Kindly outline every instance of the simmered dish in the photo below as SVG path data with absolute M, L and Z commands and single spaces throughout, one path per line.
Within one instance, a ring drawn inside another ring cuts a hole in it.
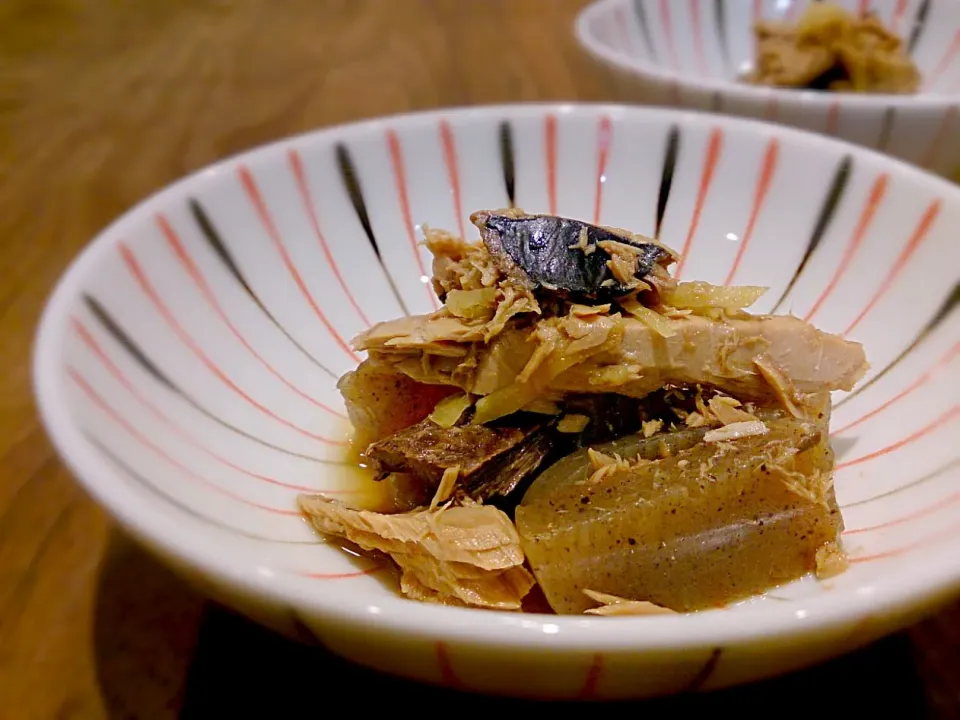
M 827 334 L 791 316 L 752 315 L 746 311 L 766 288 L 676 281 L 669 273 L 677 255 L 664 245 L 627 231 L 511 209 L 473 214 L 483 242 L 470 244 L 441 230 L 425 230 L 426 244 L 434 256 L 432 286 L 444 305 L 437 312 L 379 323 L 353 341 L 368 357 L 338 382 L 364 459 L 390 494 L 383 512 L 355 509 L 323 496 L 303 496 L 300 506 L 318 532 L 387 558 L 398 570 L 401 593 L 421 601 L 506 610 L 530 609 L 537 598 L 556 613 L 613 615 L 693 611 L 729 604 L 812 572 L 831 576 L 846 567 L 839 540 L 843 524 L 832 486 L 833 453 L 829 441 L 830 391 L 851 389 L 868 368 L 861 345 Z
M 900 94 L 912 94 L 918 91 L 921 77 L 902 40 L 884 26 L 874 13 L 858 16 L 831 2 L 816 2 L 810 4 L 798 23 L 758 22 L 755 27 L 755 59 L 753 72 L 744 79 L 750 83 L 771 86 L 845 92 Z

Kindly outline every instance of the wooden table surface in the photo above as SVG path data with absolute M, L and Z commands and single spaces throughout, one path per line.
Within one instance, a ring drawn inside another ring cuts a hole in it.
M 260 705 L 271 708 L 270 718 L 318 711 L 326 687 L 360 682 L 383 703 L 460 701 L 452 694 L 374 675 L 316 651 L 295 646 L 207 603 L 124 539 L 60 465 L 39 425 L 30 392 L 29 353 L 41 304 L 65 266 L 95 232 L 140 198 L 182 175 L 227 154 L 288 134 L 363 117 L 440 106 L 530 100 L 604 100 L 611 91 L 580 53 L 571 35 L 572 18 L 584 0 L 5 0 L 0 3 L 0 232 L 4 261 L 0 266 L 0 719 L 213 717 Z M 836 662 L 777 681 L 692 699 L 675 699 L 631 708 L 657 716 L 695 709 L 761 710 L 783 702 L 817 711 L 832 693 L 863 712 L 903 710 L 906 717 L 960 717 L 960 610 L 958 606 L 912 630 Z M 479 708 L 520 709 L 510 702 L 480 699 Z

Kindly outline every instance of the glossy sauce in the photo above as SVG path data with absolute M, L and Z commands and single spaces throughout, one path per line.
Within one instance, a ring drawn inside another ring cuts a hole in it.
M 389 483 L 375 480 L 374 470 L 368 464 L 362 453 L 363 449 L 355 440 L 352 427 L 350 429 L 350 440 L 345 450 L 343 458 L 344 463 L 345 489 L 352 491 L 342 496 L 343 502 L 354 508 L 379 512 L 390 511 L 392 495 Z
M 340 501 L 352 508 L 383 513 L 392 513 L 410 510 L 429 503 L 430 498 L 418 492 L 420 483 L 415 481 L 405 481 L 404 476 L 390 476 L 382 480 L 375 480 L 375 471 L 363 455 L 364 446 L 356 442 L 351 427 L 348 434 L 349 441 L 341 460 L 346 464 L 341 470 L 341 477 L 345 477 L 344 488 L 351 491 L 337 497 Z

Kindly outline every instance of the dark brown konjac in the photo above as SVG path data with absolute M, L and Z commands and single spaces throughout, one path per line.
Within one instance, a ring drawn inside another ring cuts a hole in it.
M 746 313 L 764 289 L 676 282 L 669 273 L 675 254 L 656 242 L 615 228 L 599 228 L 569 219 L 505 210 L 474 214 L 483 242 L 471 245 L 442 231 L 427 230 L 427 245 L 434 254 L 433 287 L 445 304 L 438 312 L 379 323 L 353 342 L 369 358 L 339 382 L 365 458 L 383 481 L 405 489 L 388 513 L 352 509 L 328 498 L 302 497 L 301 507 L 318 531 L 391 556 L 400 571 L 400 591 L 420 601 L 519 611 L 536 584 L 555 612 L 617 615 L 702 609 L 736 601 L 812 571 L 835 572 L 844 566 L 838 538 L 843 525 L 832 487 L 833 455 L 829 443 L 830 390 L 850 390 L 868 368 L 861 346 L 791 318 Z
M 873 13 L 857 16 L 832 2 L 811 3 L 797 24 L 765 21 L 757 23 L 755 30 L 756 51 L 753 72 L 744 79 L 753 84 L 781 87 L 846 92 L 900 94 L 912 94 L 918 92 L 921 77 L 902 40 L 884 27 Z

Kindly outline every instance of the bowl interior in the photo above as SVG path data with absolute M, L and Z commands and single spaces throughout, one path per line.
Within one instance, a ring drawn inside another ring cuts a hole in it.
M 795 21 L 813 0 L 645 0 L 606 0 L 601 11 L 593 14 L 585 29 L 594 40 L 631 61 L 669 73 L 681 74 L 696 78 L 734 81 L 752 67 L 754 50 L 753 25 L 758 20 Z M 831 0 L 852 11 L 870 10 L 876 13 L 886 27 L 904 39 L 911 56 L 923 75 L 922 93 L 955 94 L 960 90 L 960 5 L 950 0 Z
M 59 450 L 92 494 L 139 536 L 188 565 L 319 610 L 375 609 L 383 618 L 429 612 L 452 618 L 448 630 L 486 621 L 498 613 L 423 608 L 399 598 L 368 561 L 317 541 L 294 509 L 295 496 L 302 491 L 328 491 L 350 499 L 355 477 L 344 457 L 348 427 L 335 381 L 359 360 L 348 342 L 371 323 L 438 307 L 428 285 L 431 257 L 419 243 L 423 223 L 477 238 L 469 213 L 511 204 L 653 234 L 683 253 L 680 278 L 770 287 L 755 310 L 791 313 L 865 344 L 872 369 L 858 390 L 836 396 L 832 437 L 838 454 L 836 488 L 845 516 L 851 569 L 828 583 L 800 581 L 730 611 L 793 619 L 796 610 L 833 612 L 872 593 L 923 592 L 922 582 L 954 582 L 960 575 L 960 468 L 955 444 L 960 395 L 957 363 L 960 190 L 891 159 L 778 126 L 709 115 L 619 107 L 533 105 L 397 117 L 293 138 L 230 160 L 188 178 L 138 206 L 101 234 L 66 275 L 47 309 L 37 348 L 37 386 L 43 417 Z M 576 633 L 607 621 L 554 618 Z M 678 21 L 689 8 L 670 3 Z

